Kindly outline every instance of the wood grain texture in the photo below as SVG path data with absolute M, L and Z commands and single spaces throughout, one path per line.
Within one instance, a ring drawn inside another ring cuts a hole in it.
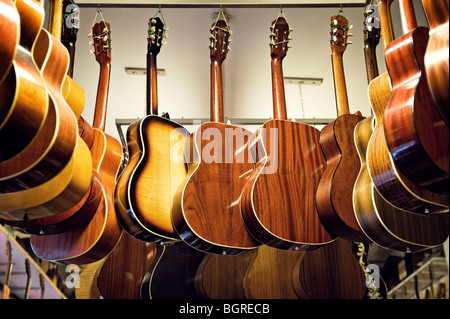
M 298 259 L 293 281 L 295 290 L 301 299 L 362 299 L 366 293 L 365 274 L 352 250 L 352 242 L 339 238 L 334 242 L 312 251 L 306 252 Z
M 319 145 L 319 131 L 312 126 L 285 120 L 273 120 L 265 123 L 256 133 L 256 140 L 252 142 L 252 154 L 262 154 L 254 171 L 242 193 L 241 204 L 242 216 L 249 231 L 255 238 L 267 245 L 284 249 L 310 249 L 333 241 L 334 237 L 327 232 L 321 222 L 317 213 L 315 197 L 317 186 L 325 168 L 325 161 Z
M 4 32 L 12 32 L 11 34 L 2 38 L 2 44 L 10 53 L 3 52 L 6 56 L 2 57 L 2 64 L 6 62 L 4 69 L 4 74 L 0 74 L 1 81 L 0 86 L 0 162 L 10 159 L 27 147 L 41 128 L 46 117 L 48 106 L 48 99 L 46 87 L 38 68 L 34 62 L 32 53 L 40 30 L 43 24 L 45 15 L 43 7 L 32 0 L 24 0 L 8 5 L 3 3 L 5 15 L 2 25 Z M 14 35 L 14 16 L 17 21 L 21 19 L 27 21 L 17 24 L 19 28 Z M 7 49 L 9 41 L 9 46 L 13 45 L 12 49 Z
M 14 57 L 16 53 L 16 47 L 19 43 L 20 39 L 20 18 L 14 3 L 12 0 L 1 0 L 0 3 L 0 38 L 2 39 L 2 43 L 0 46 L 0 57 L 2 57 L 0 63 L 0 84 L 1 84 L 9 71 L 11 67 Z
M 299 299 L 294 289 L 293 275 L 297 262 L 307 252 L 303 251 L 291 251 L 281 250 L 264 245 L 258 248 L 256 257 L 247 272 L 244 278 L 244 285 L 245 297 L 248 299 Z
M 79 287 L 75 287 L 75 299 L 100 299 L 100 295 L 98 291 L 97 284 L 97 280 L 99 271 L 106 259 L 106 257 L 95 262 L 89 264 L 84 267 L 81 272 L 79 278 Z
M 248 249 L 253 249 L 260 245 L 248 233 L 242 221 L 239 206 L 239 199 L 243 188 L 253 168 L 252 163 L 247 152 L 243 146 L 252 133 L 242 128 L 222 123 L 207 122 L 201 125 L 189 138 L 185 153 L 188 164 L 188 174 L 174 196 L 172 214 L 173 225 L 177 232 L 184 241 L 195 248 L 206 252 L 222 254 L 234 254 L 241 253 Z M 220 194 L 220 196 L 211 196 L 211 194 Z
M 427 18 L 430 30 L 424 61 L 428 85 L 433 99 L 436 104 L 437 108 L 446 124 L 449 124 L 449 55 L 440 53 L 449 50 L 449 0 L 422 0 L 423 9 Z
M 353 204 L 357 220 L 361 228 L 370 240 L 380 246 L 391 250 L 416 252 L 440 245 L 448 238 L 448 214 L 439 214 L 427 216 L 416 214 L 412 214 L 406 211 L 398 209 L 380 195 L 373 183 L 368 170 L 367 157 L 367 147 L 371 138 L 374 127 L 374 117 L 368 117 L 357 124 L 355 128 L 355 142 L 361 162 L 361 169 L 355 183 L 353 195 Z
M 150 266 L 143 280 L 141 297 L 145 299 L 199 299 L 200 297 L 196 289 L 196 273 L 202 262 L 206 254 L 191 247 L 182 241 L 179 241 L 163 247 L 163 252 L 156 262 Z
M 449 196 L 448 180 L 449 162 L 449 130 L 435 106 L 430 95 L 425 74 L 424 59 L 429 29 L 425 27 L 418 27 L 392 42 L 386 50 L 386 63 L 392 83 L 392 92 L 384 113 L 384 129 L 387 144 L 396 168 L 412 182 L 432 192 Z
M 254 264 L 255 258 L 257 257 L 259 248 L 250 250 L 238 255 L 226 256 L 214 254 L 206 254 L 197 270 L 195 284 L 197 293 L 201 298 L 208 299 L 245 299 L 244 282 L 250 267 Z
M 135 239 L 123 230 L 122 236 L 118 244 L 108 257 L 101 267 L 97 279 L 97 284 L 98 290 L 101 296 L 106 299 L 140 299 L 142 283 L 145 276 L 150 267 L 159 259 L 164 249 L 162 246 L 158 246 Z

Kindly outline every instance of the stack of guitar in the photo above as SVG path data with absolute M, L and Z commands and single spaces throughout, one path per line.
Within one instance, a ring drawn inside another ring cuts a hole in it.
M 330 21 L 330 39 L 337 111 L 337 118 L 322 129 L 289 120 L 286 107 L 282 62 L 287 54 L 292 31 L 282 10 L 270 26 L 270 55 L 272 78 L 273 118 L 253 132 L 225 122 L 223 108 L 222 65 L 228 53 L 231 31 L 222 8 L 210 30 L 210 121 L 202 124 L 192 132 L 171 120 L 167 114 L 158 115 L 157 61 L 167 29 L 161 10 L 149 19 L 148 30 L 146 116 L 133 122 L 127 129 L 125 151 L 119 142 L 104 132 L 111 62 L 111 33 L 109 23 L 103 21 L 94 25 L 92 31 L 95 58 L 100 65 L 100 76 L 92 126 L 80 116 L 85 103 L 83 90 L 72 78 L 76 29 L 61 23 L 63 7 L 72 1 L 52 1 L 49 31 L 42 28 L 44 17 L 43 2 L 35 0 L 0 0 L 0 221 L 30 235 L 32 248 L 38 257 L 59 263 L 84 265 L 77 294 L 78 298 L 358 298 L 386 296 L 379 273 L 370 270 L 367 259 L 367 248 L 372 244 L 396 251 L 414 253 L 442 245 L 449 236 L 449 188 L 448 57 L 438 53 L 448 49 L 448 0 L 422 0 L 430 28 L 417 27 L 412 0 L 399 0 L 404 34 L 394 40 L 390 10 L 391 0 L 381 0 L 365 8 L 364 51 L 372 116 L 364 117 L 359 111 L 351 115 L 348 104 L 342 55 L 350 41 L 349 24 L 341 9 Z M 382 37 L 387 72 L 379 74 L 374 50 Z

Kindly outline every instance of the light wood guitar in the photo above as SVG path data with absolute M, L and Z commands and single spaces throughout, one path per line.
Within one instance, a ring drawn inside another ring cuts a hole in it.
M 287 120 L 283 77 L 282 62 L 287 53 L 290 29 L 285 17 L 280 16 L 273 23 L 271 27 L 272 32 L 270 50 L 271 58 L 274 119 L 266 122 L 251 138 L 248 144 L 255 165 L 252 169 L 250 177 L 241 195 L 240 206 L 243 220 L 248 231 L 259 241 L 269 246 L 289 250 L 300 250 L 317 248 L 332 241 L 336 238 L 325 230 L 317 213 L 315 197 L 317 186 L 325 168 L 325 161 L 319 143 L 319 130 L 311 126 Z
M 412 0 L 399 0 L 403 31 L 403 35 L 393 41 L 386 49 L 386 64 L 392 84 L 392 92 L 384 112 L 384 130 L 385 138 L 395 169 L 420 188 L 445 196 L 447 200 L 446 205 L 448 209 L 449 185 L 449 128 L 436 108 L 429 90 L 425 69 L 424 59 L 429 36 L 429 27 L 418 27 Z M 381 183 L 375 173 L 371 175 L 379 189 Z
M 2 40 L 0 47 L 0 85 L 9 72 L 12 65 L 12 62 L 17 52 L 17 46 L 20 40 L 20 18 L 13 0 L 0 0 L 0 37 Z
M 185 158 L 188 163 L 188 173 L 186 178 L 181 184 L 175 195 L 173 202 L 172 217 L 173 225 L 179 235 L 186 243 L 199 250 L 210 253 L 231 255 L 245 252 L 249 249 L 253 249 L 260 245 L 249 235 L 242 221 L 239 209 L 239 198 L 253 165 L 247 153 L 243 147 L 251 132 L 236 126 L 224 123 L 223 105 L 222 66 L 228 52 L 230 28 L 225 19 L 219 18 L 211 26 L 210 63 L 211 86 L 210 121 L 199 126 L 189 137 L 185 151 Z M 221 196 L 210 196 L 216 193 Z
M 63 98 L 61 90 L 68 63 L 68 54 L 62 44 L 45 30 L 41 28 L 33 53 L 33 57 L 36 62 L 49 93 L 49 109 L 44 126 L 33 141 L 33 143 L 12 160 L 1 162 L 2 177 L 1 183 L 6 193 L 1 194 L 2 218 L 15 220 L 40 218 L 66 211 L 78 203 L 88 191 L 92 181 L 92 160 L 90 154 L 86 153 L 87 145 L 78 137 L 76 119 L 71 109 Z M 16 7 L 21 8 L 19 0 Z
M 449 51 L 449 0 L 422 0 L 422 4 L 426 15 L 430 30 L 427 46 L 424 59 L 427 80 L 430 92 L 438 110 L 448 126 L 450 119 L 449 110 L 449 54 L 439 54 L 438 52 Z
M 353 199 L 354 210 L 358 222 L 361 228 L 370 240 L 380 246 L 391 250 L 416 252 L 440 245 L 448 238 L 448 214 L 438 214 L 434 216 L 424 216 L 417 214 L 412 214 L 404 210 L 398 209 L 380 195 L 370 176 L 370 166 L 367 159 L 369 146 L 372 141 L 374 131 L 379 120 L 382 120 L 382 114 L 378 113 L 380 108 L 386 105 L 389 99 L 391 90 L 389 75 L 385 72 L 371 81 L 368 88 L 371 105 L 375 115 L 367 118 L 358 123 L 355 128 L 355 143 L 361 162 L 361 168 L 354 186 Z M 393 0 L 380 0 L 379 5 L 381 31 L 384 50 L 392 40 L 393 32 L 390 14 L 390 6 Z
M 171 219 L 172 199 L 178 187 L 187 174 L 187 168 L 182 157 L 182 152 L 188 132 L 184 127 L 164 117 L 158 115 L 157 76 L 157 63 L 156 58 L 160 51 L 165 33 L 165 26 L 159 16 L 150 19 L 148 26 L 147 79 L 147 116 L 134 122 L 128 127 L 126 135 L 129 161 L 119 177 L 115 193 L 115 205 L 119 220 L 122 226 L 128 233 L 137 238 L 152 243 L 170 242 L 180 240 L 173 227 Z
M 368 238 L 364 234 L 357 223 L 352 204 L 353 187 L 360 169 L 360 163 L 354 140 L 354 128 L 364 117 L 360 114 L 350 114 L 347 95 L 343 61 L 343 54 L 347 46 L 349 25 L 347 19 L 341 14 L 331 17 L 331 49 L 337 111 L 338 118 L 327 125 L 320 131 L 319 140 L 326 162 L 326 168 L 319 182 L 316 195 L 317 211 L 323 224 L 329 232 L 339 237 L 354 241 L 369 242 Z

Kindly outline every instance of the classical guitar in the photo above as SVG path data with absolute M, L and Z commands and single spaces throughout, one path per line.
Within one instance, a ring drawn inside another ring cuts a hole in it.
M 3 41 L 0 45 L 0 85 L 9 72 L 12 65 L 12 62 L 17 52 L 17 45 L 19 44 L 20 36 L 20 18 L 18 13 L 12 0 L 0 0 L 0 37 Z
M 448 194 L 439 194 L 428 189 L 412 181 L 397 168 L 396 162 L 391 152 L 387 143 L 387 134 L 391 134 L 385 124 L 387 105 L 393 102 L 391 80 L 387 71 L 373 80 L 369 86 L 369 98 L 371 102 L 371 106 L 376 119 L 374 129 L 367 148 L 367 161 L 369 174 L 380 195 L 393 206 L 402 210 L 426 215 L 436 213 L 440 213 L 448 211 L 449 198 Z M 383 36 L 383 45 L 385 52 L 391 54 L 397 48 L 401 50 L 409 45 L 396 47 L 393 45 L 393 36 L 388 36 L 386 31 Z M 399 133 L 398 141 L 403 140 L 404 137 L 414 130 L 407 130 L 411 118 L 405 114 L 404 119 L 397 126 L 406 125 L 403 134 Z M 415 162 L 415 165 L 424 167 L 431 162 L 424 158 L 423 161 Z M 411 108 L 405 105 L 405 109 L 410 109 L 409 115 L 413 115 Z M 405 60 L 408 56 L 412 58 L 411 53 L 405 54 Z M 418 145 L 416 142 L 411 139 L 412 145 Z M 445 134 L 438 138 L 445 140 Z M 419 33 L 425 30 L 422 28 L 418 28 Z M 429 117 L 425 116 L 423 121 L 426 122 Z M 382 35 L 384 26 L 382 22 Z M 415 84 L 414 80 L 409 84 Z M 390 126 L 395 125 L 391 121 Z M 402 92 L 407 93 L 408 89 Z M 412 97 L 411 101 L 415 101 Z M 430 130 L 430 134 L 434 134 Z M 411 73 L 413 69 L 411 66 Z
M 9 32 L 1 37 L 2 54 L 1 58 L 3 71 L 0 76 L 0 163 L 9 160 L 26 148 L 40 131 L 47 116 L 48 108 L 48 94 L 43 80 L 38 68 L 34 62 L 32 55 L 36 42 L 38 34 L 44 22 L 45 12 L 37 1 L 27 0 L 14 3 L 2 2 L 2 17 L 1 32 Z M 8 172 L 0 168 L 0 178 L 8 176 Z M 24 20 L 28 23 L 19 23 Z
M 186 243 L 199 250 L 210 253 L 231 255 L 245 252 L 249 249 L 253 249 L 260 245 L 247 232 L 241 218 L 239 208 L 239 198 L 253 165 L 247 153 L 243 147 L 251 133 L 245 129 L 229 124 L 224 124 L 223 105 L 222 66 L 228 52 L 230 28 L 225 18 L 221 18 L 222 10 L 210 29 L 211 34 L 210 53 L 210 76 L 211 84 L 210 121 L 201 125 L 190 135 L 184 152 L 185 158 L 188 163 L 188 174 L 177 191 L 173 200 L 172 219 L 174 227 L 179 235 Z
M 44 125 L 32 142 L 27 148 L 12 159 L 0 163 L 0 183 L 2 188 L 1 201 L 2 218 L 15 220 L 22 219 L 33 219 L 52 215 L 68 210 L 79 202 L 87 192 L 92 180 L 92 160 L 86 145 L 82 140 L 78 138 L 76 120 L 74 114 L 62 96 L 61 89 L 63 81 L 67 71 L 68 55 L 62 44 L 45 30 L 41 28 L 33 53 L 33 58 L 41 73 L 48 91 L 49 107 Z M 23 7 L 20 0 L 17 4 L 18 9 Z M 39 7 L 33 3 L 34 8 Z
M 446 124 L 449 125 L 449 58 L 448 54 L 439 54 L 439 52 L 447 52 L 449 49 L 449 4 L 448 0 L 422 0 L 422 4 L 429 24 L 430 32 L 424 59 L 427 80 L 430 92 L 438 110 Z
M 380 246 L 391 250 L 416 252 L 440 245 L 448 238 L 448 214 L 441 214 L 426 216 L 411 214 L 406 211 L 398 209 L 380 195 L 371 178 L 369 172 L 370 166 L 367 159 L 368 155 L 368 148 L 373 138 L 373 133 L 379 120 L 383 120 L 378 115 L 378 110 L 385 106 L 390 96 L 391 88 L 388 73 L 384 72 L 370 82 L 368 90 L 370 102 L 375 115 L 360 121 L 355 128 L 355 143 L 361 163 L 361 168 L 354 186 L 353 201 L 355 215 L 362 230 L 370 240 Z M 380 0 L 379 5 L 381 32 L 384 50 L 392 40 L 393 34 L 390 13 L 390 6 L 393 0 Z
M 339 14 L 331 17 L 331 50 L 337 112 L 338 118 L 327 125 L 320 131 L 319 140 L 326 162 L 326 168 L 318 184 L 316 196 L 317 209 L 320 219 L 327 230 L 336 236 L 354 241 L 369 241 L 360 228 L 356 220 L 352 205 L 353 187 L 360 169 L 360 163 L 354 140 L 354 128 L 364 117 L 360 114 L 350 114 L 347 95 L 343 62 L 343 54 L 347 46 L 349 31 L 348 21 L 340 11 Z
M 425 69 L 424 58 L 429 37 L 429 27 L 418 27 L 415 15 L 413 4 L 411 0 L 400 0 L 400 5 L 403 30 L 403 35 L 392 42 L 386 49 L 386 64 L 392 84 L 392 92 L 384 113 L 384 129 L 386 142 L 396 169 L 402 173 L 406 178 L 420 187 L 435 193 L 449 196 L 449 128 L 436 108 L 429 90 Z
M 150 19 L 148 27 L 147 76 L 147 116 L 132 123 L 127 130 L 127 146 L 130 160 L 118 179 L 115 196 L 116 211 L 122 226 L 128 233 L 137 238 L 148 242 L 161 243 L 180 240 L 172 225 L 171 217 L 172 201 L 175 192 L 187 173 L 187 168 L 182 158 L 182 150 L 188 131 L 183 127 L 167 118 L 158 115 L 157 74 L 157 62 L 156 58 L 160 51 L 165 35 L 165 26 L 160 17 L 156 16 Z
M 271 42 L 270 46 L 274 119 L 267 122 L 256 131 L 249 141 L 248 146 L 255 164 L 252 168 L 251 176 L 242 192 L 240 203 L 241 212 L 246 228 L 258 241 L 273 247 L 289 250 L 300 250 L 316 248 L 331 242 L 335 239 L 323 226 L 317 213 L 315 197 L 317 186 L 325 168 L 325 161 L 319 143 L 319 130 L 311 126 L 287 120 L 283 77 L 282 62 L 287 53 L 290 29 L 286 19 L 280 15 L 271 25 Z
M 116 175 L 122 159 L 122 147 L 117 140 L 104 133 L 108 95 L 111 60 L 110 33 L 110 26 L 105 22 L 101 22 L 94 25 L 92 30 L 96 52 L 96 59 L 100 66 L 100 74 L 94 116 L 94 122 L 93 126 L 94 134 L 93 144 L 90 151 L 92 155 L 93 169 L 98 175 L 101 181 L 100 201 L 97 207 L 92 207 L 94 211 L 93 216 L 86 225 L 81 226 L 60 234 L 54 234 L 46 236 L 35 236 L 31 238 L 31 244 L 37 256 L 47 260 L 55 260 L 61 263 L 87 263 L 96 261 L 106 256 L 117 244 L 121 235 L 121 229 L 117 221 L 113 203 Z

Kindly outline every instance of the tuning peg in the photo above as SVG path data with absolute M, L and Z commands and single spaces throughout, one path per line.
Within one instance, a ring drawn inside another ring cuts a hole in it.
M 167 32 L 166 34 L 165 32 L 163 37 L 165 38 L 168 38 Z
M 90 41 L 89 44 L 91 46 L 93 46 L 94 42 L 92 41 Z
M 337 33 L 338 29 L 336 28 L 334 28 L 332 32 L 335 33 Z
M 156 28 L 157 27 L 153 26 L 149 29 L 153 32 L 156 32 Z
M 167 43 L 168 42 L 164 41 L 163 40 L 162 45 L 166 45 Z
M 353 36 L 353 33 L 347 33 L 347 37 Z
M 337 19 L 334 19 L 333 22 L 334 26 L 338 25 L 338 23 Z
M 212 33 L 210 36 L 210 39 L 214 39 L 215 40 L 216 39 L 214 35 Z
M 230 38 L 229 37 L 228 42 L 232 42 L 234 40 Z
M 90 50 L 90 53 L 94 55 L 95 54 L 93 50 Z
M 106 26 L 103 30 L 103 34 L 104 33 L 108 32 L 108 28 Z
M 292 46 L 288 45 L 287 48 L 292 48 Z
M 167 27 L 165 29 L 166 32 L 170 29 L 167 25 Z
M 231 51 L 231 47 L 229 45 L 227 48 L 228 51 Z
M 153 40 L 155 40 L 155 38 L 156 38 L 154 34 L 152 34 L 148 36 Z
M 373 26 L 369 25 L 368 24 L 367 29 L 370 33 L 372 31 L 372 27 Z
M 289 28 L 289 32 L 293 32 L 294 30 L 291 28 Z
M 334 42 L 337 42 L 337 36 L 333 36 L 332 38 Z
M 349 30 L 353 28 L 353 25 L 350 25 L 349 28 Z
M 152 18 L 151 21 L 151 23 L 155 24 L 157 22 L 156 19 Z
M 346 44 L 348 45 L 352 44 L 352 41 L 347 41 Z
M 232 30 L 230 30 L 229 33 L 230 37 L 233 33 Z
M 92 36 L 92 32 L 91 31 L 88 35 L 89 38 L 92 38 L 93 34 Z

